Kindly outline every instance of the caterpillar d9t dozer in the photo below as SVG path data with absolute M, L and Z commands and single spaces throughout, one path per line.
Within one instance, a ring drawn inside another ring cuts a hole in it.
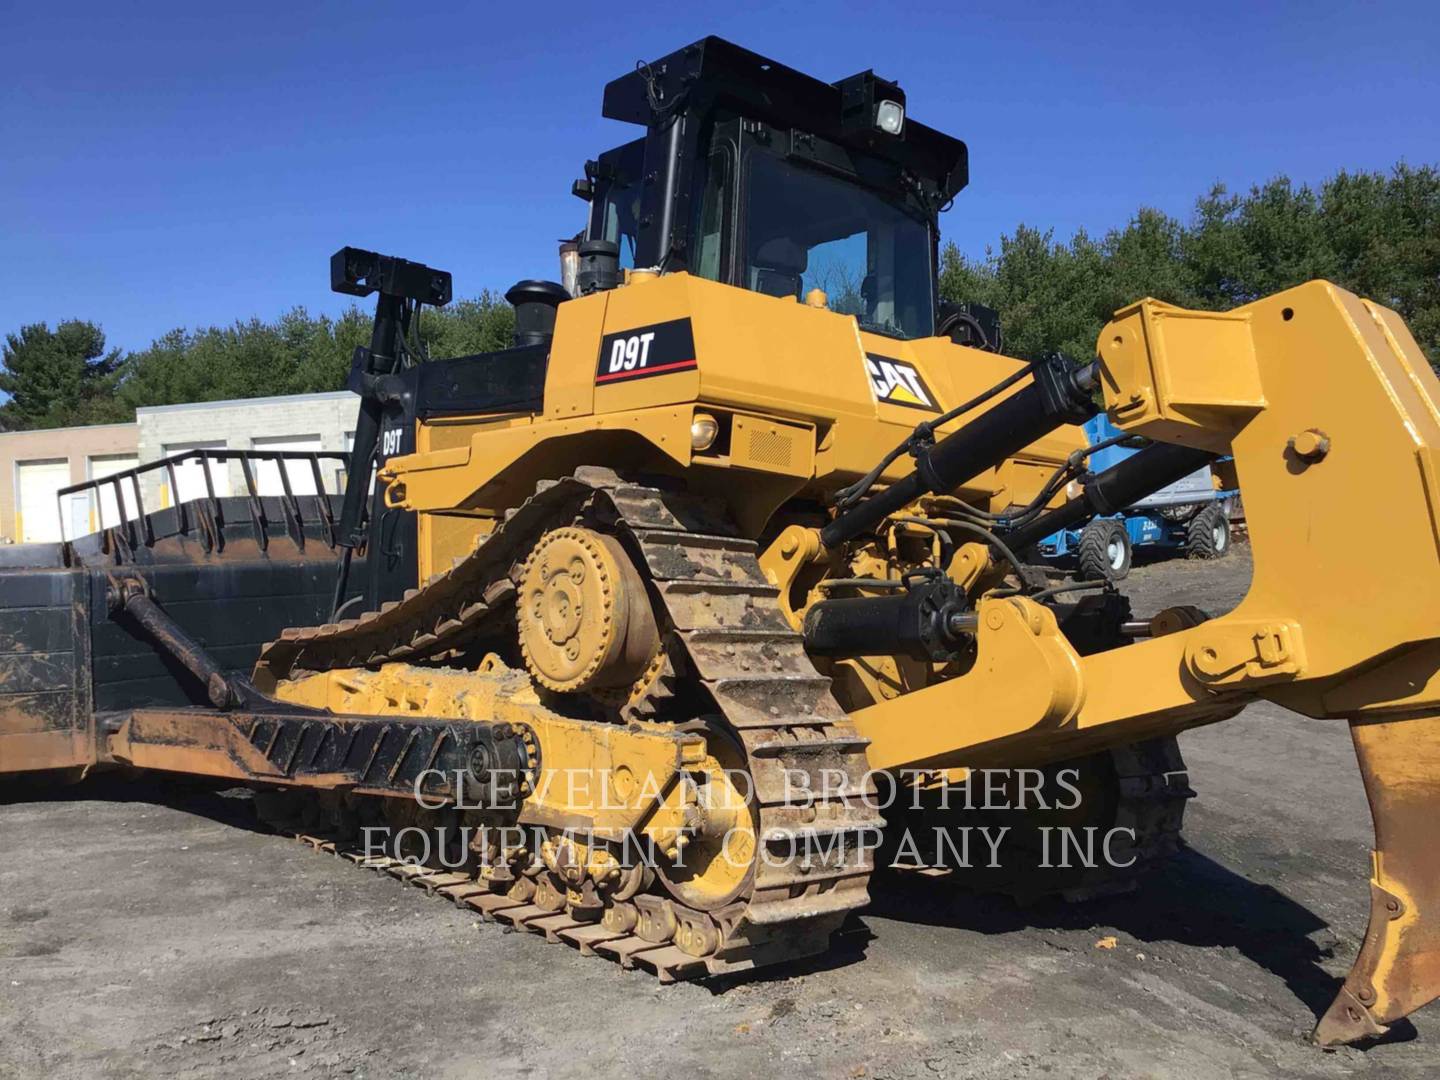
M 364 400 L 346 499 L 336 519 L 293 501 L 190 514 L 213 540 L 247 524 L 245 543 L 187 540 L 185 513 L 66 545 L 49 566 L 12 566 L 0 580 L 17 640 L 3 703 L 0 770 L 121 765 L 247 782 L 273 824 L 530 930 L 674 979 L 740 970 L 822 951 L 847 915 L 863 907 L 881 830 L 951 821 L 973 770 L 1073 770 L 1070 823 L 1125 831 L 1130 845 L 1110 861 L 1144 866 L 1173 848 L 1187 787 L 1173 736 L 1262 699 L 1350 726 L 1376 825 L 1370 928 L 1350 976 L 1316 1031 L 1325 1044 L 1362 1040 L 1440 994 L 1440 856 L 1432 840 L 1440 786 L 1440 384 L 1397 315 L 1320 281 L 1220 314 L 1143 300 L 1115 315 L 1086 361 L 1010 359 L 988 348 L 994 331 L 971 311 L 938 309 L 937 216 L 968 182 L 965 145 L 909 118 L 902 89 L 867 72 L 829 85 L 712 37 L 608 84 L 603 113 L 644 133 L 585 165 L 586 229 L 562 251 L 563 282 L 516 285 L 517 345 L 495 354 L 419 362 L 414 313 L 449 297 L 447 274 L 349 248 L 331 263 L 336 288 L 379 298 L 371 347 L 357 352 L 353 384 Z M 1243 483 L 1255 564 L 1249 595 L 1220 618 L 1183 606 L 1136 618 L 1113 585 L 1048 581 L 1023 560 L 1040 537 L 1126 505 L 1211 462 Z M 1148 448 L 1092 476 L 1078 425 L 1100 409 Z M 1388 509 L 1386 560 L 1353 541 L 1346 514 L 1381 495 Z M 1115 881 L 1038 875 L 1003 870 L 997 888 L 1096 891 Z M 111 691 L 117 640 L 157 674 L 124 696 Z M 460 840 L 412 859 L 425 828 L 444 825 Z M 333 606 L 313 583 L 316 566 L 340 572 Z M 383 824 L 389 848 L 366 851 L 361 838 Z

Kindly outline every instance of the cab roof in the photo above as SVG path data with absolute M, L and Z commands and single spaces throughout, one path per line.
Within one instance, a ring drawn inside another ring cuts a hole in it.
M 776 127 L 799 129 L 853 149 L 887 159 L 931 181 L 941 199 L 951 198 L 968 184 L 968 151 L 965 143 L 906 117 L 900 135 L 885 134 L 867 120 L 856 121 L 871 96 L 906 104 L 902 88 L 867 71 L 830 84 L 711 35 L 652 62 L 638 64 L 636 70 L 606 84 L 602 113 L 607 118 L 651 127 L 663 124 L 677 113 L 702 114 L 727 107 L 746 117 L 761 120 Z

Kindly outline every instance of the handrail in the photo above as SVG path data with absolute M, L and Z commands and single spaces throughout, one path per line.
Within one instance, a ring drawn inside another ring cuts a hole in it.
M 324 526 L 327 541 L 333 546 L 334 520 L 323 480 L 321 459 L 335 461 L 348 471 L 351 455 L 338 451 L 264 450 L 258 449 L 194 448 L 105 476 L 90 479 L 58 489 L 56 495 L 61 527 L 61 541 L 67 563 L 71 560 L 71 546 L 76 537 L 68 536 L 64 499 L 68 496 L 92 491 L 98 494 L 106 488 L 113 490 L 119 520 L 113 525 L 105 525 L 102 502 L 100 531 L 107 535 L 107 548 L 123 547 L 132 551 L 140 543 L 134 525 L 141 522 L 145 544 L 154 544 L 153 512 L 145 508 L 140 477 L 163 469 L 175 494 L 175 506 L 182 532 L 189 534 L 191 522 L 186 507 L 195 502 L 203 503 L 202 524 L 207 549 L 223 549 L 223 515 L 208 464 L 240 461 L 257 542 L 263 551 L 268 541 L 263 506 L 251 462 L 274 461 L 279 467 L 287 533 L 291 532 L 292 521 L 302 547 L 304 518 L 299 496 L 292 491 L 288 470 L 282 463 L 292 461 L 308 462 L 314 481 L 317 518 Z M 201 461 L 206 493 L 200 499 L 183 502 L 179 500 L 177 465 Z M 126 507 L 125 486 L 127 482 L 134 495 L 134 514 Z

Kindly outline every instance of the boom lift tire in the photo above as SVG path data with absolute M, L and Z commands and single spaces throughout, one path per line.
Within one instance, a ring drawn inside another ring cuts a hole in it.
M 1230 533 L 1228 516 L 1221 502 L 1214 502 L 1195 515 L 1188 526 L 1186 550 L 1190 559 L 1217 559 L 1227 554 L 1230 548 Z
M 1119 581 L 1129 576 L 1132 560 L 1132 546 L 1127 532 L 1122 522 L 1115 519 L 1096 519 L 1083 528 L 1077 547 L 1077 565 L 1081 579 Z

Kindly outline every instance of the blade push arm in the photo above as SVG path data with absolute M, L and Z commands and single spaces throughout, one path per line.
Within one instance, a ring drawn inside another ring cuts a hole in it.
M 1123 311 L 1103 330 L 1098 347 L 1106 408 L 1118 427 L 1178 447 L 1232 455 L 1245 500 L 1254 565 L 1251 589 L 1236 610 L 1203 622 L 1163 612 L 1156 637 L 1133 646 L 1082 658 L 1069 646 L 1046 607 L 1017 597 L 980 600 L 976 662 L 970 673 L 854 713 L 876 767 L 1018 764 L 1048 761 L 1226 718 L 1254 699 L 1269 699 L 1310 716 L 1348 719 L 1352 727 L 1377 830 L 1370 931 L 1345 988 L 1316 1031 L 1322 1043 L 1346 1042 L 1368 1036 L 1440 994 L 1440 847 L 1423 839 L 1440 817 L 1440 464 L 1440 383 L 1397 315 L 1325 282 L 1314 282 L 1227 313 L 1192 312 L 1147 300 Z M 1359 506 L 1385 507 L 1384 557 L 1355 537 L 1352 515 Z

